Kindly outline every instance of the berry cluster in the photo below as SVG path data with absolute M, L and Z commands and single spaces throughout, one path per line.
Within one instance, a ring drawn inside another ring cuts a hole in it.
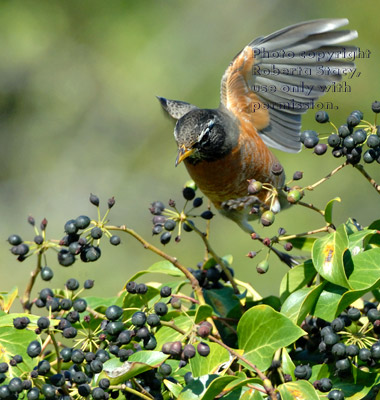
M 178 225 L 178 231 L 174 241 L 178 243 L 181 239 L 181 235 L 182 229 L 187 232 L 193 231 L 194 227 L 194 222 L 188 217 L 193 218 L 200 217 L 206 220 L 212 219 L 214 215 L 210 210 L 204 210 L 200 215 L 190 214 L 195 210 L 203 205 L 203 201 L 202 197 L 196 197 L 197 187 L 193 181 L 189 181 L 185 185 L 182 192 L 185 202 L 182 211 L 178 211 L 175 200 L 169 200 L 168 204 L 169 208 L 168 209 L 162 201 L 154 201 L 149 209 L 149 210 L 154 216 L 152 221 L 153 225 L 152 232 L 154 236 L 160 234 L 160 242 L 164 245 L 169 243 L 172 237 L 172 233 Z
M 359 163 L 362 158 L 365 163 L 380 162 L 380 126 L 376 124 L 377 115 L 380 111 L 380 102 L 376 101 L 372 105 L 372 109 L 375 114 L 375 123 L 373 124 L 363 120 L 363 113 L 358 110 L 353 111 L 347 118 L 346 123 L 337 128 L 329 119 L 327 112 L 323 111 L 318 111 L 315 116 L 316 121 L 323 124 L 330 123 L 335 131 L 327 137 L 327 143 L 320 143 L 321 138 L 316 131 L 310 130 L 302 131 L 300 139 L 306 148 L 314 149 L 314 153 L 318 155 L 322 155 L 326 153 L 329 145 L 332 149 L 332 153 L 334 157 L 346 157 L 347 162 L 354 165 Z M 365 144 L 368 149 L 363 149 Z
M 330 323 L 318 318 L 308 316 L 300 326 L 309 334 L 297 341 L 297 346 L 292 355 L 293 360 L 299 359 L 303 361 L 294 370 L 295 378 L 309 380 L 312 372 L 309 364 L 304 364 L 304 359 L 310 359 L 312 363 L 318 363 L 331 364 L 340 380 L 352 381 L 353 366 L 365 371 L 376 370 L 380 365 L 380 342 L 378 338 L 380 331 L 380 312 L 375 303 L 367 302 L 361 310 L 353 307 L 349 308 Z M 337 389 L 331 390 L 333 386 L 330 379 L 325 378 L 313 382 L 314 387 L 322 392 L 329 392 L 328 399 L 343 400 L 344 396 L 343 392 Z
M 45 218 L 40 225 L 40 232 L 37 228 L 33 217 L 28 218 L 29 224 L 33 226 L 35 233 L 34 241 L 23 241 L 19 235 L 13 234 L 8 237 L 8 241 L 11 246 L 11 250 L 12 254 L 16 255 L 19 261 L 23 261 L 29 256 L 36 254 L 42 255 L 50 248 L 55 248 L 58 252 L 58 261 L 61 266 L 67 267 L 72 265 L 76 260 L 77 255 L 84 262 L 92 262 L 98 260 L 102 254 L 99 246 L 100 240 L 104 235 L 108 237 L 111 244 L 115 246 L 119 245 L 121 241 L 119 236 L 111 234 L 106 227 L 108 213 L 115 203 L 115 199 L 113 197 L 108 200 L 108 208 L 103 218 L 100 217 L 99 206 L 99 198 L 91 193 L 90 198 L 90 202 L 98 208 L 98 220 L 91 220 L 88 216 L 82 215 L 75 219 L 71 219 L 66 222 L 64 226 L 65 236 L 58 242 L 46 239 L 46 233 L 47 221 Z M 53 271 L 47 264 L 41 267 L 40 274 L 41 278 L 46 281 L 50 281 L 54 275 Z

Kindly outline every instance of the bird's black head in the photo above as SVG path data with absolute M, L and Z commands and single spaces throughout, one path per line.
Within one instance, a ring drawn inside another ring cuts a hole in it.
M 200 109 L 193 109 L 178 120 L 175 127 L 174 134 L 178 147 L 178 154 L 176 164 L 186 159 L 191 163 L 196 163 L 202 160 L 213 161 L 222 158 L 229 153 L 237 142 L 237 137 L 231 129 L 231 125 L 228 118 L 218 110 Z
M 163 108 L 171 118 L 177 120 L 174 132 L 175 139 L 178 146 L 178 155 L 176 161 L 176 165 L 186 159 L 189 162 L 194 164 L 202 160 L 213 161 L 222 158 L 231 151 L 238 141 L 238 131 L 237 126 L 233 119 L 226 110 L 220 109 L 200 109 L 193 105 L 185 102 L 158 97 Z

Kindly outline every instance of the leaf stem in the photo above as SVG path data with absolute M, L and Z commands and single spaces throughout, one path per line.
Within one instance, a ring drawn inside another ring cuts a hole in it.
M 306 186 L 305 189 L 308 190 L 312 191 L 313 190 L 319 185 L 325 182 L 326 181 L 342 169 L 349 164 L 348 163 L 347 161 L 340 165 L 328 174 L 323 178 L 318 181 L 312 185 Z
M 274 389 L 271 382 L 259 368 L 237 352 L 213 336 L 211 334 L 208 338 L 212 341 L 218 344 L 230 352 L 230 354 L 242 361 L 255 371 L 262 381 L 266 392 L 272 400 L 276 400 L 277 398 L 276 393 L 275 395 Z
M 375 189 L 380 195 L 380 185 L 376 183 L 376 181 L 365 171 L 364 166 L 360 164 L 353 165 L 367 180 Z
M 318 233 L 324 232 L 328 232 L 330 228 L 331 227 L 327 225 L 327 226 L 306 232 L 290 235 L 277 237 L 278 241 L 285 241 L 290 240 L 292 239 L 306 236 L 311 235 Z
M 37 258 L 37 265 L 35 269 L 31 272 L 30 279 L 25 289 L 25 291 L 21 300 L 21 302 L 24 312 L 29 313 L 31 312 L 32 303 L 30 302 L 31 292 L 35 283 L 37 277 L 41 270 L 41 268 L 42 252 L 39 252 Z

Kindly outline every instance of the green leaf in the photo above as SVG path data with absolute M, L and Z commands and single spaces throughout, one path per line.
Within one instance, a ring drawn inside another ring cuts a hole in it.
M 348 239 L 344 225 L 340 225 L 336 231 L 318 239 L 313 245 L 312 256 L 313 264 L 320 275 L 328 281 L 347 288 L 350 288 L 346 275 L 343 260 L 343 256 L 348 247 Z
M 280 299 L 282 303 L 290 294 L 303 287 L 310 283 L 314 278 L 317 273 L 311 260 L 307 260 L 302 264 L 296 266 L 288 271 L 284 276 L 281 282 L 280 287 Z
M 214 400 L 218 394 L 220 394 L 229 383 L 238 379 L 234 376 L 230 376 L 226 375 L 228 376 L 223 376 L 215 379 L 210 384 L 205 392 L 202 397 L 202 400 Z
M 197 351 L 195 356 L 189 360 L 192 373 L 194 377 L 199 377 L 203 375 L 206 375 L 215 373 L 219 373 L 221 365 L 230 361 L 230 356 L 228 351 L 216 343 L 208 342 L 210 349 L 210 354 L 206 357 L 200 356 Z M 194 344 L 195 346 L 198 344 Z
M 293 323 L 290 319 L 266 305 L 258 305 L 246 311 L 240 320 L 237 328 L 239 348 L 244 350 L 244 357 L 257 366 L 262 371 L 266 370 L 271 364 L 272 358 L 275 351 L 292 343 L 306 333 L 303 330 Z
M 365 250 L 366 245 L 369 240 L 376 232 L 375 230 L 369 230 L 365 229 L 360 231 L 359 231 L 352 234 L 348 236 L 349 244 L 349 249 L 353 256 Z
M 121 302 L 122 298 L 118 297 L 114 297 L 108 298 L 89 296 L 91 297 L 86 297 L 86 301 L 88 306 L 89 307 L 93 310 L 98 311 L 104 313 L 107 308 L 112 305 L 121 305 L 122 301 Z
M 312 366 L 312 374 L 309 380 L 311 382 L 315 382 L 313 381 L 319 380 L 323 378 L 328 378 L 331 376 L 330 375 L 334 374 L 334 371 L 330 371 L 328 365 L 326 364 L 317 364 Z
M 332 214 L 333 206 L 335 202 L 341 202 L 341 198 L 337 197 L 328 202 L 325 208 L 324 215 L 325 220 L 327 223 L 332 224 Z
M 240 307 L 240 302 L 236 295 L 231 287 L 226 286 L 225 288 L 215 290 L 211 289 L 211 290 L 204 291 L 204 295 L 206 303 L 210 305 L 213 309 L 216 314 L 223 317 L 227 317 L 232 310 L 236 310 L 237 307 Z M 236 318 L 240 317 L 235 314 L 234 317 Z
M 280 393 L 282 400 L 295 400 L 293 399 L 302 400 L 319 400 L 319 396 L 310 382 L 304 380 L 300 380 L 295 382 L 290 382 L 279 385 L 277 389 Z
M 282 369 L 284 374 L 287 374 L 291 376 L 294 381 L 296 380 L 294 373 L 295 367 L 295 365 L 290 357 L 288 352 L 285 347 L 282 350 L 282 364 L 281 362 Z
M 182 391 L 179 396 L 177 400 L 197 400 L 201 399 L 206 389 L 211 383 L 215 379 L 219 376 L 215 374 L 213 375 L 205 375 L 191 381 Z
M 126 293 L 123 299 L 122 307 L 125 308 L 141 308 L 145 306 L 150 301 L 158 296 L 159 296 L 160 291 L 158 289 L 151 287 L 153 286 L 148 286 L 148 290 L 146 294 L 142 295 L 131 294 L 131 293 L 126 292 Z
M 315 305 L 326 283 L 327 282 L 323 282 L 317 286 L 309 287 L 305 287 L 298 290 L 291 294 L 285 301 L 282 306 L 281 311 L 284 315 L 291 319 L 295 324 L 300 325 L 307 315 L 311 312 Z
M 0 309 L 8 313 L 14 301 L 17 297 L 18 293 L 18 287 L 14 286 L 9 292 L 1 292 L 0 297 Z
M 343 225 L 345 225 L 347 234 L 350 235 L 363 229 L 363 227 L 359 224 L 357 223 L 355 219 L 349 218 L 347 222 Z M 375 228 L 369 227 L 371 228 L 369 229 L 377 229 Z
M 349 277 L 349 283 L 352 288 L 358 290 L 362 290 L 371 288 L 377 286 L 380 281 L 380 248 L 375 248 L 362 252 L 356 255 L 352 256 L 351 260 L 353 264 L 352 272 Z
M 292 243 L 293 247 L 304 251 L 311 251 L 314 243 L 317 239 L 318 238 L 308 237 L 297 237 L 286 241 Z
M 126 283 L 130 281 L 134 281 L 135 280 L 141 276 L 150 273 L 158 273 L 167 275 L 175 277 L 184 277 L 184 274 L 170 262 L 166 260 L 162 260 L 162 261 L 157 262 L 151 266 L 146 270 L 143 270 L 138 272 L 129 279 Z
M 108 379 L 110 379 L 112 384 L 120 384 L 133 377 L 151 369 L 159 367 L 169 356 L 157 351 L 140 351 L 131 355 L 127 361 L 123 363 L 117 358 L 112 358 L 104 363 L 103 373 L 100 376 L 104 373 Z
M 197 309 L 194 322 L 197 324 L 200 322 L 205 320 L 213 315 L 213 311 L 212 307 L 206 304 L 204 305 L 200 305 Z
M 170 327 L 165 326 L 161 326 L 156 333 L 155 336 L 157 343 L 157 349 L 161 349 L 162 345 L 167 342 L 171 342 L 183 339 L 183 335 Z M 193 323 L 192 319 L 179 313 L 169 313 L 171 314 L 167 314 L 173 321 L 174 324 L 186 332 L 192 329 Z M 177 314 L 178 316 L 175 317 L 173 316 Z
M 177 383 L 173 383 L 173 382 L 167 379 L 164 379 L 163 382 L 164 384 L 168 389 L 174 396 L 174 398 L 178 398 L 179 395 L 183 388 L 182 386 Z
M 24 374 L 28 374 L 38 363 L 38 359 L 29 357 L 26 352 L 29 343 L 34 340 L 39 340 L 39 338 L 34 331 L 28 329 L 18 330 L 13 327 L 13 319 L 19 317 L 28 317 L 33 325 L 35 324 L 39 317 L 34 315 L 20 313 L 16 314 L 6 314 L 0 317 L 0 362 L 8 362 L 17 354 L 22 356 L 24 361 L 16 366 L 18 368 L 10 368 L 7 374 L 10 378 Z

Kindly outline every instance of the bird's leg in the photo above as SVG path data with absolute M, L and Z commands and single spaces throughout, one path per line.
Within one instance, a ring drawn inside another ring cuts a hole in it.
M 239 211 L 257 206 L 257 211 L 261 207 L 267 208 L 267 207 L 258 197 L 251 195 L 247 196 L 235 199 L 231 199 L 223 202 L 221 205 L 222 209 L 226 212 L 233 211 Z

